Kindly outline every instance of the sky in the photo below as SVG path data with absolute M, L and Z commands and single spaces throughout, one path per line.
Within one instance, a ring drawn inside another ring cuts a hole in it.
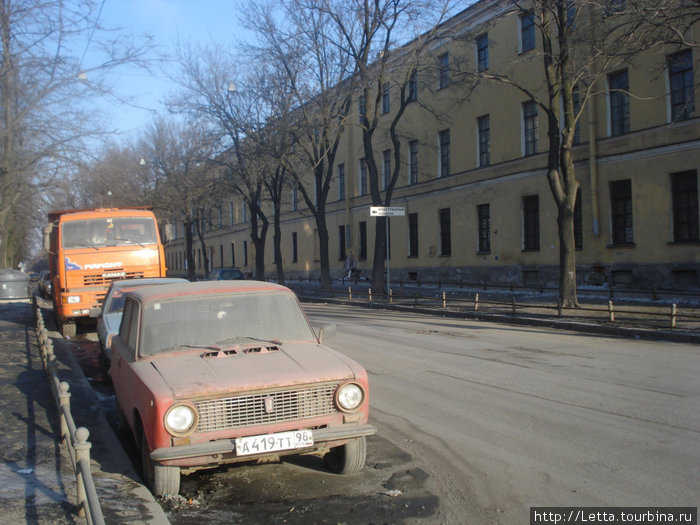
M 136 35 L 151 34 L 159 51 L 168 53 L 174 51 L 177 42 L 208 45 L 213 44 L 231 44 L 241 37 L 241 29 L 237 26 L 236 0 L 104 0 L 100 17 L 101 25 L 110 28 L 122 28 Z M 123 104 L 116 102 L 106 102 L 101 106 L 111 119 L 111 126 L 118 130 L 121 137 L 131 136 L 151 123 L 155 111 L 164 111 L 162 100 L 177 87 L 156 67 L 151 73 L 131 68 L 121 70 L 111 78 L 115 89 L 120 96 L 130 100 L 131 104 Z

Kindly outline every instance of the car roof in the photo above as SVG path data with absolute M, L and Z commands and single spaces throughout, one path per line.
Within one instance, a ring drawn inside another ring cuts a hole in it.
M 118 288 L 137 287 L 154 284 L 162 285 L 167 284 L 189 282 L 187 279 L 179 278 L 166 278 L 153 278 L 131 279 L 120 280 L 112 282 L 112 288 Z
M 237 280 L 233 281 L 208 281 L 190 282 L 140 287 L 128 293 L 142 302 L 157 301 L 175 297 L 200 295 L 271 291 L 293 293 L 289 288 L 275 283 L 247 280 Z

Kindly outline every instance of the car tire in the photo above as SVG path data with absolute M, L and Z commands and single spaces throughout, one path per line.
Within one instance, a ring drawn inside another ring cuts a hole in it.
M 65 322 L 61 324 L 61 332 L 64 338 L 74 338 L 77 332 L 77 328 L 75 322 Z
M 179 493 L 180 483 L 180 471 L 179 467 L 165 466 L 153 461 L 150 456 L 150 452 L 146 438 L 142 431 L 141 438 L 141 460 L 143 476 L 147 486 L 155 496 L 160 497 L 168 495 L 174 496 Z
M 346 444 L 332 449 L 324 456 L 324 460 L 329 470 L 334 473 L 346 475 L 358 472 L 365 466 L 366 460 L 366 437 L 360 437 L 352 440 Z

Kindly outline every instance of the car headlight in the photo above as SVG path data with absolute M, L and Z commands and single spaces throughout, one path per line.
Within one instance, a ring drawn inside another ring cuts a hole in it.
M 164 424 L 166 429 L 171 435 L 180 437 L 189 434 L 195 429 L 198 422 L 198 415 L 195 409 L 191 405 L 185 404 L 175 404 L 168 409 L 164 417 Z
M 356 410 L 363 404 L 365 397 L 365 391 L 358 383 L 346 383 L 338 388 L 336 395 L 336 401 L 338 406 L 342 411 L 349 412 Z

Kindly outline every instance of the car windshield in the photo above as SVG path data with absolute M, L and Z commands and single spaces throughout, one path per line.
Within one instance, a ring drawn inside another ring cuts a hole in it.
M 193 347 L 240 344 L 253 342 L 257 340 L 286 342 L 311 340 L 315 337 L 294 295 L 284 292 L 246 293 L 186 296 L 148 304 L 143 310 L 140 355 L 147 356 L 168 350 L 187 349 Z
M 157 242 L 155 221 L 148 217 L 122 217 L 118 218 L 106 218 L 83 220 L 67 221 L 62 226 L 62 244 L 65 249 L 76 248 L 127 245 L 136 245 L 153 244 Z

